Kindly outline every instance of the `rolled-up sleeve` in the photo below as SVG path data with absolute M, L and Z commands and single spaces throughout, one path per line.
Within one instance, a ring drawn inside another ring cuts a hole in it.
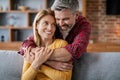
M 22 42 L 22 44 L 18 53 L 22 55 L 24 55 L 24 49 L 27 47 L 32 47 L 32 48 L 36 47 L 35 43 L 34 42 L 34 38 L 32 34 L 31 36 L 29 36 L 26 40 Z

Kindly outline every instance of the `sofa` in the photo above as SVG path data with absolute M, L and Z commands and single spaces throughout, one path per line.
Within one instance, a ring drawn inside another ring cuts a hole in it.
M 95 52 L 93 53 L 84 53 L 79 60 L 77 60 L 74 64 L 72 78 L 72 80 L 120 80 L 120 52 Z M 0 80 L 20 80 L 22 70 L 23 62 L 23 57 L 16 52 L 18 51 L 8 50 L 0 50 Z

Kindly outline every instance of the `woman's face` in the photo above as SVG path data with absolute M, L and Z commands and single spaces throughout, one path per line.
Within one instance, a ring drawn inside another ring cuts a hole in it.
M 54 33 L 56 29 L 56 27 L 55 23 L 56 25 L 54 17 L 50 15 L 47 15 L 42 18 L 40 20 L 37 25 L 38 32 L 41 37 L 43 40 L 46 39 L 52 39 L 54 35 Z

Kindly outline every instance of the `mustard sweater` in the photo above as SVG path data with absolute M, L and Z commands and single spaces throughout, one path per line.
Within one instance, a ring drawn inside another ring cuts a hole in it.
M 30 65 L 27 61 L 24 60 L 24 62 L 22 74 L 21 80 L 70 80 L 71 79 L 71 75 L 72 71 L 71 73 L 72 70 L 65 72 L 67 71 L 62 71 L 56 70 L 52 68 L 45 65 L 42 65 L 40 70 L 36 71 L 33 67 L 32 69 L 31 63 Z M 67 45 L 67 42 L 63 40 L 59 39 L 58 39 L 54 40 L 54 41 L 50 46 L 49 44 L 48 48 L 53 49 L 64 47 Z

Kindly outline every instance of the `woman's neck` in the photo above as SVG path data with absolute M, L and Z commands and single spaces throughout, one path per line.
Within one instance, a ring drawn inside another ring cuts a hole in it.
M 41 46 L 46 47 L 48 47 L 51 43 L 52 45 L 53 40 L 54 39 L 45 39 L 41 41 Z

